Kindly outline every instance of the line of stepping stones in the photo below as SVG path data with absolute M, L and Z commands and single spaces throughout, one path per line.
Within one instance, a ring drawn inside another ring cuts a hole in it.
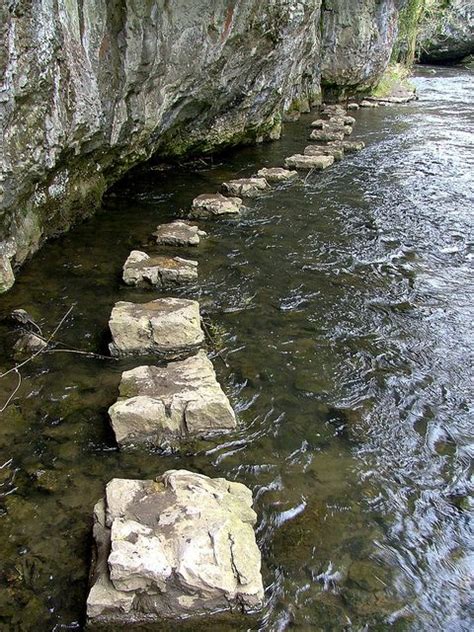
M 154 481 L 114 479 L 107 485 L 105 497 L 98 502 L 94 511 L 94 536 L 95 546 L 87 608 L 88 620 L 100 623 L 128 624 L 236 609 L 247 613 L 262 607 L 264 595 L 261 571 L 261 555 L 256 543 L 254 529 L 256 515 L 252 508 L 252 492 L 243 485 L 222 479 L 213 479 L 183 470 L 170 470 Z M 145 303 L 117 302 L 112 311 L 109 324 L 111 334 L 110 353 L 117 357 L 154 355 L 162 365 L 140 365 L 121 374 L 118 400 L 108 410 L 117 443 L 121 447 L 141 446 L 159 448 L 178 447 L 182 440 L 191 437 L 207 437 L 233 430 L 237 425 L 236 416 L 216 377 L 214 369 L 204 350 L 205 337 L 198 302 L 184 298 L 162 297 Z M 324 170 L 348 153 L 362 149 L 365 143 L 346 139 L 352 132 L 355 121 L 341 105 L 325 105 L 321 112 L 321 118 L 313 122 L 310 140 L 317 142 L 306 147 L 303 153 L 286 158 L 282 167 L 260 169 L 255 177 L 232 180 L 223 184 L 219 193 L 200 195 L 193 200 L 188 220 L 178 220 L 158 226 L 152 237 L 159 247 L 196 247 L 207 234 L 189 220 L 235 217 L 241 213 L 245 199 L 255 198 L 275 184 L 296 179 L 300 170 Z M 196 282 L 198 277 L 198 261 L 174 256 L 152 255 L 134 249 L 123 266 L 123 280 L 127 285 L 167 290 Z M 349 109 L 358 109 L 358 104 L 350 104 Z

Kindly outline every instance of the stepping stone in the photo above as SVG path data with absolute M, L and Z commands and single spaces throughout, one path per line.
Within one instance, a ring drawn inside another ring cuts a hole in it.
M 360 107 L 365 108 L 374 108 L 379 107 L 379 104 L 376 102 L 371 101 L 367 100 L 363 100 L 360 104 Z
M 285 159 L 285 165 L 288 167 L 293 167 L 297 169 L 313 169 L 322 170 L 332 165 L 334 161 L 334 157 L 329 155 L 308 155 L 296 154 Z
M 327 125 L 328 121 L 323 119 L 317 119 L 310 124 L 311 127 L 317 129 L 322 129 Z
M 266 179 L 270 183 L 276 183 L 296 178 L 298 175 L 297 171 L 284 169 L 279 167 L 275 168 L 263 168 L 257 172 L 258 176 Z
M 238 216 L 243 202 L 241 198 L 237 197 L 227 197 L 219 193 L 215 194 L 203 194 L 195 198 L 193 201 L 190 213 L 191 217 L 198 217 L 211 218 L 231 216 Z
M 234 412 L 226 396 L 217 381 L 213 366 L 203 350 L 186 360 L 169 363 L 166 367 L 142 366 L 123 373 L 119 389 L 120 395 L 119 400 L 108 410 L 117 442 L 121 446 L 144 444 L 165 448 L 191 436 L 203 436 L 231 430 L 237 426 Z
M 354 111 L 359 109 L 360 107 L 358 103 L 352 102 L 354 103 L 349 103 L 347 107 L 347 110 Z
M 365 143 L 362 141 L 349 141 L 343 140 L 345 141 L 336 141 L 328 143 L 329 146 L 338 148 L 343 150 L 348 153 L 352 153 L 361 150 L 365 148 Z
M 323 105 L 322 112 L 323 114 L 331 116 L 341 115 L 345 115 L 346 113 L 346 108 L 343 106 L 339 104 L 325 104 L 327 105 Z
M 118 301 L 113 308 L 109 324 L 113 342 L 109 344 L 110 353 L 115 356 L 155 354 L 164 359 L 181 359 L 197 351 L 204 344 L 204 333 L 201 327 L 201 323 L 198 302 L 192 300 L 173 298 L 163 298 L 140 304 Z
M 344 135 L 348 135 L 352 134 L 353 130 L 352 126 L 344 124 L 344 118 L 342 117 L 340 118 L 333 118 L 327 123 L 323 129 L 325 131 L 343 132 Z
M 261 555 L 256 542 L 254 528 L 257 517 L 252 507 L 252 493 L 246 486 L 223 478 L 211 478 L 184 470 L 170 470 L 153 480 L 112 479 L 107 485 L 105 495 L 94 507 L 94 552 L 91 573 L 91 586 L 87 601 L 87 616 L 90 624 L 104 624 L 131 629 L 134 623 L 158 624 L 165 619 L 176 619 L 176 626 L 184 618 L 206 616 L 223 611 L 254 612 L 262 607 L 264 595 L 261 571 Z
M 310 139 L 322 142 L 336 141 L 338 140 L 342 141 L 344 137 L 344 130 L 326 129 L 320 130 L 314 129 L 310 135 Z
M 253 198 L 259 196 L 262 191 L 271 188 L 265 178 L 255 177 L 250 178 L 237 179 L 222 183 L 222 189 L 225 194 L 229 195 Z
M 187 260 L 179 257 L 157 256 L 151 257 L 145 253 L 140 251 L 134 250 L 130 254 L 123 267 L 123 280 L 127 285 L 163 288 L 184 284 L 191 283 L 197 280 L 198 276 L 197 268 L 199 262 L 192 260 Z
M 351 126 L 355 124 L 356 120 L 356 119 L 350 116 L 340 116 L 336 117 L 331 117 L 328 122 L 328 126 L 334 125 L 332 126 L 338 127 Z
M 327 155 L 333 157 L 335 161 L 341 160 L 344 156 L 344 149 L 336 147 L 331 147 L 320 145 L 308 145 L 304 150 L 304 155 L 309 156 Z
M 156 244 L 160 245 L 175 246 L 197 246 L 200 242 L 200 238 L 207 236 L 207 233 L 199 229 L 199 227 L 189 222 L 182 220 L 177 220 L 170 223 L 159 225 L 156 231 L 153 235 L 156 239 Z

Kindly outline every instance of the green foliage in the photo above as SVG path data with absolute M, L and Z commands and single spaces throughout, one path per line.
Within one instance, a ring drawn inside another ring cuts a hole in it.
M 393 94 L 398 86 L 404 86 L 408 89 L 412 88 L 408 82 L 409 68 L 401 63 L 391 63 L 384 73 L 376 87 L 371 91 L 371 95 L 375 97 L 382 98 L 387 97 Z
M 399 28 L 397 40 L 394 47 L 392 55 L 392 62 L 398 62 L 408 67 L 412 65 L 415 59 L 416 47 L 416 42 L 420 24 L 425 14 L 426 4 L 432 2 L 432 0 L 408 0 L 407 4 L 399 13 Z

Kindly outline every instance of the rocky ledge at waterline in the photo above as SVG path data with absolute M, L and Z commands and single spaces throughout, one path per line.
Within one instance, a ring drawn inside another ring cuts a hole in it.
M 197 351 L 204 344 L 204 333 L 202 329 L 198 302 L 186 299 L 170 298 L 163 298 L 144 303 L 118 302 L 113 308 L 109 324 L 112 337 L 112 341 L 109 346 L 111 354 L 115 356 L 140 355 L 154 354 L 162 359 L 181 359 Z
M 332 0 L 329 7 L 320 0 L 286 0 L 272 3 L 243 0 L 238 3 L 198 0 L 188 3 L 168 3 L 165 10 L 160 2 L 106 4 L 93 0 L 86 3 L 62 3 L 60 9 L 47 2 L 0 2 L 0 75 L 5 79 L 0 89 L 0 292 L 7 290 L 14 281 L 13 271 L 48 238 L 68 229 L 75 221 L 86 218 L 99 206 L 104 192 L 132 167 L 156 154 L 168 156 L 209 153 L 217 148 L 278 138 L 283 118 L 293 118 L 320 101 L 322 82 L 337 93 L 367 89 L 376 84 L 389 61 L 397 31 L 399 0 Z
M 177 447 L 181 440 L 192 437 L 201 437 L 234 429 L 236 425 L 235 413 L 217 381 L 213 366 L 203 350 L 186 360 L 170 363 L 165 367 L 149 366 L 141 366 L 123 373 L 119 389 L 120 399 L 108 410 L 117 442 L 121 446 L 144 444 L 159 448 Z
M 89 622 L 129 625 L 142 622 L 158 622 L 163 619 L 189 617 L 231 610 L 250 612 L 258 610 L 262 605 L 264 595 L 261 573 L 261 555 L 256 543 L 253 527 L 256 521 L 251 491 L 243 485 L 220 478 L 213 479 L 183 470 L 170 470 L 154 481 L 114 479 L 107 484 L 105 497 L 95 505 L 93 534 L 95 543 L 91 578 L 91 589 L 86 603 Z

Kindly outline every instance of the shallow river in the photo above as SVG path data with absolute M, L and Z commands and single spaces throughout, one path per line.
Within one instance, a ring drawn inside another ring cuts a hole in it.
M 323 172 L 275 190 L 251 203 L 242 220 L 203 225 L 211 236 L 189 254 L 200 261 L 200 284 L 180 294 L 198 298 L 217 347 L 211 352 L 218 375 L 240 418 L 240 430 L 227 437 L 189 445 L 182 456 L 118 451 L 107 422 L 107 409 L 115 400 L 121 372 L 135 362 L 96 360 L 65 353 L 44 355 L 23 369 L 23 383 L 12 405 L 0 418 L 0 500 L 0 630 L 82 630 L 87 587 L 92 507 L 111 477 L 152 478 L 171 468 L 185 468 L 246 483 L 254 492 L 259 520 L 256 534 L 263 553 L 266 603 L 262 616 L 244 620 L 205 621 L 171 629 L 194 630 L 468 630 L 473 624 L 469 587 L 472 535 L 469 499 L 469 460 L 473 453 L 472 411 L 473 229 L 473 75 L 465 71 L 424 69 L 416 77 L 420 100 L 409 105 L 359 111 L 353 137 L 365 140 L 368 148 Z M 155 225 L 178 215 L 198 193 L 213 192 L 223 180 L 253 173 L 257 167 L 280 165 L 282 158 L 305 147 L 311 114 L 287 126 L 281 142 L 237 151 L 171 173 L 152 168 L 130 177 L 112 192 L 100 213 L 61 239 L 48 244 L 24 268 L 13 291 L 0 299 L 1 316 L 18 307 L 27 308 L 49 333 L 72 304 L 75 310 L 57 336 L 71 346 L 105 352 L 109 312 L 118 299 L 145 301 L 155 294 L 122 287 L 120 269 L 131 248 L 154 249 L 147 242 Z M 1 328 L 2 368 L 11 366 L 11 333 Z M 0 382 L 0 408 L 17 382 L 14 375 Z

